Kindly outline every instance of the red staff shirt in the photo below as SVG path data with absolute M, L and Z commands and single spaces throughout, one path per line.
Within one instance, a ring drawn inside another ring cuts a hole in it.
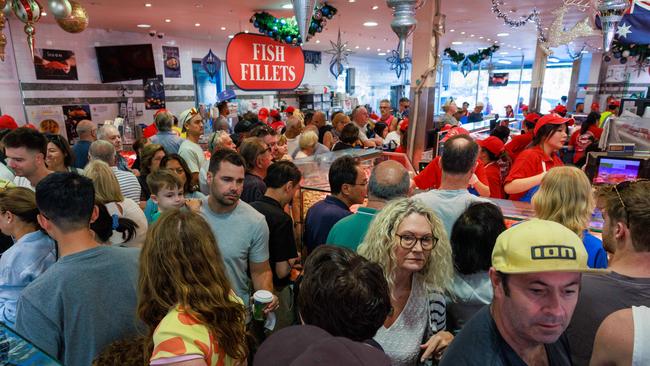
M 497 162 L 491 162 L 484 165 L 485 174 L 486 174 L 489 185 L 491 198 L 498 198 L 500 199 L 505 198 L 505 194 L 503 190 L 503 183 L 501 175 L 501 171 L 500 167 Z
M 441 156 L 437 156 L 413 179 L 418 188 L 423 190 L 430 189 L 437 189 L 440 187 L 442 174 L 441 161 Z M 478 179 L 485 185 L 489 185 L 488 179 L 483 164 L 477 162 L 475 173 Z
M 540 174 L 544 171 L 547 171 L 554 167 L 563 166 L 563 164 L 557 154 L 552 154 L 552 157 L 548 157 L 540 146 L 536 146 L 525 150 L 521 153 L 515 161 L 513 166 L 505 180 L 504 185 L 509 183 L 517 179 L 528 178 Z M 515 201 L 519 201 L 525 195 L 527 191 L 518 193 L 512 194 L 511 193 L 509 198 Z
M 513 161 L 517 158 L 519 154 L 525 150 L 528 145 L 532 142 L 533 138 L 533 133 L 524 133 L 519 135 L 512 138 L 511 141 L 506 144 L 504 148 L 510 157 Z

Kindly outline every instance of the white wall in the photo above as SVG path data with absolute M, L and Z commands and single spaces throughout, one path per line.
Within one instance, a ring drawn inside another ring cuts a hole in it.
M 152 38 L 144 31 L 140 33 L 110 31 L 102 29 L 89 28 L 78 34 L 66 33 L 54 24 L 36 24 L 36 48 L 71 50 L 75 52 L 79 81 L 37 80 L 23 29 L 23 24 L 13 18 L 8 21 L 4 32 L 8 39 L 6 61 L 0 64 L 0 105 L 2 112 L 14 116 L 20 125 L 26 121 L 37 124 L 43 113 L 60 111 L 60 105 L 28 105 L 23 110 L 23 98 L 30 100 L 34 98 L 84 98 L 119 97 L 117 90 L 87 90 L 73 87 L 68 90 L 25 90 L 21 96 L 19 83 L 57 84 L 101 84 L 94 46 L 152 43 L 157 73 L 163 75 L 162 45 L 178 46 L 180 50 L 181 78 L 164 78 L 165 85 L 193 85 L 192 59 L 202 59 L 210 48 L 221 59 L 225 59 L 225 49 L 214 42 L 182 38 L 166 35 L 164 39 Z M 354 67 L 357 71 L 356 79 L 357 91 L 377 86 L 383 90 L 398 82 L 384 57 L 364 58 L 351 56 L 349 67 Z M 324 85 L 336 90 L 336 81 L 329 72 L 329 63 L 331 56 L 323 53 L 321 66 L 307 65 L 303 84 L 307 84 L 315 90 L 321 90 Z M 106 119 L 113 119 L 117 114 L 117 103 L 108 104 L 90 104 L 94 122 L 102 123 Z M 177 114 L 193 105 L 194 90 L 166 90 L 166 97 L 175 96 L 192 97 L 192 101 L 167 102 L 167 108 Z M 144 110 L 144 103 L 138 103 L 136 109 L 144 113 L 136 118 L 136 123 L 151 123 L 154 110 Z M 130 81 L 112 84 L 133 84 L 139 87 L 130 96 L 135 98 L 143 96 L 142 81 Z M 64 115 L 60 112 L 54 117 L 62 123 Z M 251 95 L 240 91 L 236 92 L 242 95 Z M 277 93 L 255 93 L 260 95 Z M 14 46 L 16 62 L 14 64 Z M 84 102 L 80 100 L 72 104 Z

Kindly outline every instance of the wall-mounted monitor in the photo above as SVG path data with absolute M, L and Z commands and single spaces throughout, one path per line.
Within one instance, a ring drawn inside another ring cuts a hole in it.
M 153 51 L 151 44 L 142 44 L 140 45 L 103 46 L 99 47 L 95 47 L 96 51 L 99 69 L 102 83 L 106 83 L 133 80 L 139 80 L 151 78 L 155 78 L 156 74 Z

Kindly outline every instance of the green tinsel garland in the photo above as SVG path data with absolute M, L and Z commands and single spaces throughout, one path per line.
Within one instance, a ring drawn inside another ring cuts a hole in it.
M 267 12 L 257 12 L 251 17 L 250 22 L 263 34 L 275 39 L 276 41 L 296 45 L 302 45 L 303 41 L 300 36 L 299 29 L 295 17 L 287 18 L 277 18 Z M 337 9 L 326 3 L 316 8 L 312 17 L 308 33 L 307 41 L 312 36 L 322 31 L 326 24 L 328 19 L 331 19 L 337 13 Z
M 474 64 L 476 64 L 483 60 L 489 59 L 500 47 L 497 45 L 493 45 L 489 47 L 467 56 L 464 53 L 456 51 L 450 48 L 446 48 L 443 53 L 450 58 L 454 63 L 458 64 L 462 63 L 466 59 L 467 59 Z
M 641 62 L 650 56 L 650 44 L 630 44 L 622 43 L 615 39 L 612 44 L 611 53 L 614 58 L 620 59 L 621 63 L 626 63 L 629 57 L 637 58 L 637 60 Z

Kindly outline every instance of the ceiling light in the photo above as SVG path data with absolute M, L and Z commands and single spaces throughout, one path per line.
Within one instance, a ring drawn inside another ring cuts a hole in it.
M 479 39 L 484 39 L 484 37 L 482 36 L 480 36 Z
M 553 57 L 550 57 L 549 56 L 548 61 L 554 63 L 558 63 L 561 61 L 557 58 Z
M 234 34 L 233 36 L 232 34 L 228 36 L 229 39 L 233 39 L 234 38 Z
M 451 43 L 454 45 L 461 45 L 464 43 L 460 41 L 455 41 Z
M 320 44 L 320 40 L 316 40 L 317 45 L 319 42 Z
M 455 29 L 450 29 L 449 32 L 455 32 Z
M 350 3 L 352 3 L 356 2 L 356 0 L 349 0 Z
M 293 7 L 292 3 L 290 3 L 282 5 L 282 8 L 285 9 L 293 9 Z
M 377 10 L 379 7 L 380 6 L 374 5 L 372 8 L 372 10 Z
M 581 53 L 583 54 L 587 54 L 590 52 L 586 50 L 582 50 Z
M 152 4 L 150 3 L 145 3 L 144 6 L 147 7 L 152 7 Z
M 542 28 L 545 30 L 549 30 L 549 28 L 547 27 Z
M 138 24 L 137 27 L 140 28 L 149 28 L 152 26 L 148 24 Z
M 223 27 L 219 28 L 223 31 L 226 30 L 226 27 L 221 26 Z
M 487 41 L 491 41 L 491 39 L 489 38 L 487 38 Z
M 508 60 L 498 60 L 497 63 L 502 64 L 508 65 L 512 64 L 512 61 Z
M 200 25 L 200 23 L 195 23 L 195 27 L 199 27 Z
M 377 52 L 381 52 L 381 49 L 379 48 L 378 47 Z
M 387 54 L 385 52 L 381 52 L 377 54 L 380 56 L 384 56 Z
M 373 21 L 368 21 L 364 23 L 363 22 L 363 26 L 369 27 L 373 27 L 378 25 L 378 23 Z
M 47 16 L 47 13 L 45 12 L 41 12 L 40 16 L 44 16 L 42 17 Z
M 166 24 L 167 23 L 170 23 L 171 21 L 171 19 L 165 19 Z
M 248 30 L 244 30 L 244 33 L 249 33 L 249 31 Z
M 506 52 L 501 52 L 498 54 L 503 55 L 507 55 L 510 53 Z
M 366 50 L 370 50 L 370 47 L 366 47 Z
M 500 37 L 505 37 L 509 36 L 509 33 L 505 33 L 506 32 L 502 33 L 498 33 L 497 36 Z
M 465 35 L 465 33 L 467 32 L 463 31 L 462 30 L 461 35 Z
M 470 34 L 470 37 L 474 37 L 474 34 Z
M 359 49 L 359 48 L 358 44 L 356 47 L 355 45 L 355 49 Z

